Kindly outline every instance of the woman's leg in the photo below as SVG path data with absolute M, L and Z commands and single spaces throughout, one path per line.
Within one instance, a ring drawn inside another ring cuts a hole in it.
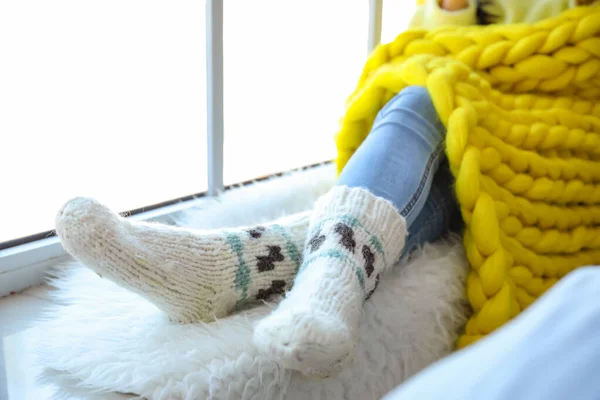
M 408 232 L 401 259 L 406 260 L 414 250 L 420 247 L 425 243 L 432 242 L 436 240 L 450 232 L 461 232 L 464 224 L 462 218 L 459 206 L 454 195 L 454 178 L 451 173 L 447 160 L 444 159 L 438 169 L 434 176 L 427 200 L 419 214 L 408 228 Z
M 264 225 L 207 231 L 202 231 L 134 221 L 124 218 L 92 199 L 78 198 L 67 203 L 56 216 L 56 231 L 66 251 L 79 261 L 102 276 L 144 297 L 166 313 L 173 322 L 209 322 L 219 317 L 223 317 L 250 303 L 269 299 L 272 295 L 284 293 L 291 285 L 299 267 L 310 216 L 310 212 L 293 215 Z
M 216 317 L 223 317 L 241 306 L 270 298 L 275 295 L 284 293 L 290 286 L 302 261 L 302 251 L 307 235 L 310 213 L 299 214 L 259 226 L 203 232 L 156 224 L 134 222 L 123 218 L 93 200 L 78 198 L 67 203 L 56 218 L 56 229 L 65 249 L 78 260 L 102 276 L 144 297 L 161 309 L 174 321 L 181 322 L 211 321 Z M 424 242 L 434 240 L 453 227 L 447 216 L 459 216 L 451 192 L 451 177 L 448 170 L 442 165 L 436 175 L 427 201 L 422 211 L 410 228 L 405 247 L 405 254 Z
M 600 303 L 597 298 L 600 291 L 600 267 L 585 267 L 570 273 L 514 320 L 480 341 L 439 361 L 415 376 L 387 396 L 386 400 L 417 399 L 436 399 L 459 400 L 484 399 L 488 400 L 517 399 L 599 399 L 600 381 L 597 374 L 600 369 Z
M 385 199 L 392 203 L 410 227 L 422 210 L 428 196 L 435 173 L 444 157 L 443 148 L 445 129 L 441 122 L 425 88 L 413 86 L 406 88 L 387 103 L 379 113 L 375 120 L 370 133 L 348 162 L 338 179 L 337 186 L 343 186 L 364 188 L 374 195 Z
M 459 231 L 463 224 L 461 214 L 453 192 L 454 179 L 451 174 L 443 150 L 445 130 L 434 108 L 426 88 L 413 86 L 405 89 L 382 109 L 375 120 L 373 130 L 350 160 L 342 172 L 337 184 L 352 187 L 362 187 L 377 196 L 389 200 L 406 220 L 408 228 L 408 236 L 402 253 L 404 258 L 408 257 L 412 251 L 424 243 L 434 241 L 450 231 Z
M 280 361 L 286 367 L 299 370 L 308 375 L 321 376 L 337 372 L 352 358 L 353 348 L 357 340 L 358 325 L 363 301 L 374 292 L 383 273 L 400 258 L 408 231 L 410 250 L 424 241 L 435 240 L 452 221 L 446 214 L 456 210 L 449 190 L 451 180 L 447 171 L 436 176 L 436 171 L 443 158 L 443 142 L 445 130 L 436 113 L 427 91 L 423 88 L 409 87 L 392 99 L 380 112 L 373 125 L 372 131 L 343 170 L 337 185 L 316 204 L 311 220 L 303 264 L 291 290 L 276 310 L 256 327 L 254 338 L 258 347 Z M 440 185 L 431 191 L 434 175 Z M 444 197 L 449 201 L 440 201 Z

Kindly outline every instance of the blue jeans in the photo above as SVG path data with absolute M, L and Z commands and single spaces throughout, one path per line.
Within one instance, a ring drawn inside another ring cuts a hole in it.
M 452 190 L 453 179 L 443 152 L 444 147 L 445 129 L 437 114 L 426 89 L 414 86 L 406 88 L 388 102 L 380 111 L 375 120 L 371 131 L 344 168 L 336 185 L 365 188 L 375 195 L 386 199 L 392 203 L 406 220 L 409 234 L 403 252 L 404 258 L 423 243 L 434 241 L 450 231 L 459 231 L 462 226 L 461 215 Z

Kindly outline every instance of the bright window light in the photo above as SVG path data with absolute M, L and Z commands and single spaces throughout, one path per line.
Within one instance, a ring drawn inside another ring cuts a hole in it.
M 0 112 L 2 191 L 0 198 L 0 242 L 52 229 L 56 212 L 63 202 L 74 196 L 92 196 L 121 212 L 206 190 L 206 112 L 205 5 L 203 1 L 112 0 L 94 1 L 68 0 L 20 0 L 0 2 Z
M 335 155 L 334 137 L 347 98 L 355 87 L 367 54 L 369 0 L 258 0 L 254 1 L 224 1 L 224 83 L 225 87 L 224 180 L 226 185 L 306 165 L 333 159 Z

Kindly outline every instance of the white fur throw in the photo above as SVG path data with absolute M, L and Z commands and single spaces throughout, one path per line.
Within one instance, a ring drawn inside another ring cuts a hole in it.
M 271 308 L 267 305 L 208 324 L 172 325 L 161 312 L 145 300 L 124 290 L 81 266 L 72 265 L 56 273 L 54 296 L 58 304 L 49 310 L 47 319 L 36 328 L 40 362 L 46 370 L 45 378 L 63 386 L 63 390 L 119 392 L 155 399 L 378 399 L 418 371 L 450 352 L 468 314 L 464 288 L 467 268 L 461 246 L 456 239 L 426 247 L 407 264 L 398 266 L 382 280 L 378 290 L 365 305 L 355 363 L 337 377 L 316 381 L 283 369 L 256 351 L 251 341 L 253 324 Z M 327 167 L 228 192 L 205 209 L 188 212 L 186 225 L 201 228 L 251 224 L 310 208 L 314 200 L 332 185 L 333 172 Z

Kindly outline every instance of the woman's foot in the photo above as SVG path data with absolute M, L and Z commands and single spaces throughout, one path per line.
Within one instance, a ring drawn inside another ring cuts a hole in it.
M 56 218 L 56 231 L 66 251 L 79 261 L 99 274 L 123 287 L 139 294 L 167 313 L 171 320 L 181 322 L 211 321 L 218 317 L 223 317 L 250 302 L 264 300 L 275 294 L 282 294 L 292 282 L 301 263 L 301 250 L 306 235 L 309 213 L 300 214 L 263 226 L 205 232 L 162 225 L 131 221 L 120 216 L 94 200 L 85 198 L 76 198 L 67 203 L 59 212 Z
M 301 371 L 306 375 L 322 377 L 337 373 L 352 360 L 358 333 L 358 326 L 364 300 L 370 296 L 376 288 L 382 273 L 398 259 L 407 233 L 404 219 L 391 203 L 363 189 L 339 186 L 334 188 L 317 203 L 311 219 L 308 239 L 304 252 L 304 260 L 293 287 L 279 307 L 257 325 L 254 334 L 254 340 L 259 349 L 281 363 L 285 367 Z

